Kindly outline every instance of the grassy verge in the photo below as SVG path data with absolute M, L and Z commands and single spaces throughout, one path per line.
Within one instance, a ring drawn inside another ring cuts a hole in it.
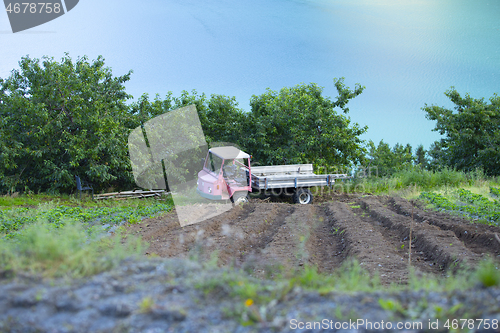
M 144 246 L 139 239 L 131 237 L 123 237 L 119 229 L 113 237 L 100 237 L 100 234 L 91 232 L 80 223 L 70 220 L 66 220 L 57 227 L 50 223 L 40 220 L 26 226 L 8 239 L 0 239 L 0 270 L 5 274 L 10 273 L 25 272 L 50 277 L 58 277 L 62 276 L 79 277 L 92 275 L 115 267 L 120 261 L 126 257 L 142 253 Z
M 139 223 L 144 218 L 160 215 L 169 211 L 174 207 L 171 198 L 161 202 L 153 199 L 93 202 L 89 201 L 81 202 L 65 196 L 31 195 L 30 196 L 2 197 L 0 213 L 0 272 L 27 272 L 49 276 L 88 276 L 112 268 L 123 258 L 143 252 L 144 246 L 137 238 L 123 235 L 121 225 L 125 223 Z M 111 229 L 114 233 L 106 234 L 105 231 Z

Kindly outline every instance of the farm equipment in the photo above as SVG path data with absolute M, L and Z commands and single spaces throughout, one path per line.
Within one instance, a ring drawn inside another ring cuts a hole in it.
M 332 174 L 318 175 L 314 174 L 312 164 L 303 164 L 251 167 L 251 155 L 231 146 L 212 148 L 208 151 L 203 168 L 198 174 L 197 193 L 203 197 L 213 200 L 230 200 L 235 203 L 240 203 L 248 201 L 248 192 L 256 192 L 266 195 L 279 195 L 292 196 L 294 203 L 307 204 L 312 203 L 313 196 L 309 188 L 317 186 L 332 186 L 337 179 L 347 179 L 351 177 L 346 174 Z

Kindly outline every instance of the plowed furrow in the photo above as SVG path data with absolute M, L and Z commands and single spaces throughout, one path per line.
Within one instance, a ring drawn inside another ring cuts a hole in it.
M 258 263 L 257 268 L 255 270 L 256 275 L 269 275 L 269 270 L 283 269 L 287 271 L 293 271 L 305 265 L 316 266 L 320 272 L 331 272 L 334 268 L 339 266 L 342 258 L 335 256 L 339 251 L 339 243 L 336 238 L 331 232 L 331 228 L 329 222 L 323 209 L 314 205 L 294 205 L 295 209 L 292 214 L 287 216 L 273 238 L 255 259 Z
M 220 264 L 225 264 L 232 263 L 239 267 L 243 262 L 248 261 L 248 267 L 254 259 L 254 258 L 260 256 L 261 250 L 267 246 L 273 239 L 285 222 L 286 218 L 294 212 L 294 206 L 286 204 L 269 204 L 265 205 L 257 205 L 256 209 L 248 216 L 243 219 L 239 219 L 230 224 L 228 228 L 224 231 L 225 235 L 216 239 L 216 245 L 215 249 L 219 251 Z
M 340 202 L 333 202 L 327 204 L 328 213 L 333 220 L 333 233 L 339 236 L 341 241 L 344 245 L 344 251 L 343 256 L 354 256 L 359 260 L 361 265 L 372 273 L 377 271 L 383 284 L 407 282 L 408 276 L 408 272 L 407 265 L 403 258 L 397 253 L 393 245 L 386 241 L 382 234 L 369 223 L 362 221 L 359 217 L 355 215 L 347 204 Z
M 500 242 L 496 240 L 495 233 L 500 234 L 500 228 L 481 224 L 475 224 L 463 219 L 458 219 L 447 214 L 436 212 L 429 212 L 413 205 L 405 199 L 399 198 L 389 198 L 390 207 L 397 213 L 407 216 L 413 215 L 415 220 L 424 223 L 424 222 L 438 227 L 443 230 L 449 230 L 453 231 L 456 237 L 462 241 L 472 251 L 480 255 L 488 253 L 496 256 L 500 255 Z
M 343 246 L 339 238 L 334 231 L 334 220 L 328 217 L 328 211 L 326 207 L 315 206 L 311 210 L 310 219 L 313 223 L 311 224 L 312 232 L 306 244 L 309 255 L 309 262 L 317 267 L 320 273 L 329 273 L 341 265 L 343 258 L 338 254 L 342 251 Z
M 403 261 L 409 263 L 418 272 L 437 274 L 442 274 L 442 272 L 434 262 L 422 252 L 412 251 L 411 257 L 409 248 L 410 246 L 409 237 L 402 236 L 399 231 L 390 228 L 386 228 L 382 222 L 372 217 L 366 209 L 361 208 L 362 204 L 358 199 L 350 208 L 361 220 L 371 225 L 371 229 L 375 230 L 380 233 L 385 240 L 389 245 L 392 248 L 403 258 Z
M 314 207 L 310 205 L 293 205 L 294 210 L 292 214 L 287 216 L 277 230 L 273 237 L 260 252 L 253 257 L 247 257 L 247 261 L 255 261 L 255 267 L 254 272 L 257 276 L 266 275 L 270 275 L 279 270 L 292 271 L 309 262 L 309 254 L 306 250 L 305 244 L 310 234 L 311 225 L 312 221 L 311 216 L 311 211 Z
M 475 253 L 466 248 L 462 242 L 458 239 L 452 231 L 447 230 L 443 230 L 433 225 L 412 221 L 409 217 L 400 215 L 383 206 L 376 198 L 365 198 L 361 200 L 362 206 L 376 219 L 380 221 L 386 228 L 397 231 L 401 237 L 410 237 L 410 229 L 412 229 L 412 244 L 417 252 L 421 252 L 433 260 L 444 269 L 456 266 L 458 264 L 466 264 L 474 266 L 480 258 Z
M 242 207 L 238 206 L 226 212 L 202 222 L 181 227 L 174 210 L 162 219 L 153 219 L 150 221 L 143 221 L 142 225 L 147 225 L 141 231 L 141 235 L 144 240 L 150 243 L 149 254 L 155 254 L 164 257 L 187 257 L 192 251 L 196 251 L 197 256 L 206 250 L 204 244 L 208 246 L 213 243 L 213 238 L 220 234 L 222 226 L 234 221 L 243 219 L 255 209 L 255 205 L 246 205 Z

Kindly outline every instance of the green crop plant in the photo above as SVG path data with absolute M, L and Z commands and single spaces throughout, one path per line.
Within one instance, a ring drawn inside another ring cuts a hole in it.
M 111 226 L 119 224 L 125 221 L 132 223 L 139 223 L 143 217 L 151 217 L 171 210 L 173 206 L 170 202 L 165 203 L 157 202 L 150 203 L 148 206 L 140 206 L 136 207 L 132 206 L 98 207 L 85 208 L 78 206 L 74 207 L 61 205 L 60 207 L 53 201 L 48 203 L 40 204 L 36 209 L 32 209 L 25 207 L 14 208 L 7 210 L 0 210 L 0 234 L 9 234 L 19 230 L 24 226 L 33 223 L 38 220 L 45 220 L 49 223 L 57 227 L 61 225 L 65 219 L 69 219 L 89 224 L 98 224 Z
M 499 189 L 494 187 L 490 187 L 490 193 L 491 193 L 497 197 L 500 197 L 500 191 Z
M 484 197 L 478 194 L 475 194 L 467 190 L 461 189 L 457 191 L 459 198 L 467 203 L 463 205 L 458 204 L 453 202 L 443 195 L 430 192 L 422 192 L 420 198 L 425 200 L 430 203 L 443 210 L 459 212 L 466 215 L 480 219 L 483 219 L 489 223 L 498 225 L 500 220 L 500 206 L 497 201 L 491 201 Z
M 378 302 L 382 309 L 387 310 L 400 315 L 405 316 L 406 312 L 406 310 L 401 304 L 401 303 L 396 300 L 390 299 L 379 299 Z

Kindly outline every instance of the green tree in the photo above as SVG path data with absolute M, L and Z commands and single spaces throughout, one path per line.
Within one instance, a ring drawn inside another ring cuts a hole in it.
M 368 166 L 371 171 L 371 175 L 377 176 L 385 176 L 392 173 L 393 161 L 393 155 L 390 146 L 382 140 L 379 143 L 377 147 L 372 140 L 369 140 L 368 145 Z
M 74 62 L 67 53 L 60 62 L 46 56 L 40 60 L 23 57 L 19 63 L 20 68 L 12 71 L 8 78 L 0 81 L 0 187 L 5 191 L 14 178 L 16 188 L 43 191 L 69 191 L 75 187 L 75 174 L 93 183 L 97 189 L 108 186 L 131 184 L 132 178 L 126 143 L 129 129 L 137 126 L 138 122 L 128 111 L 128 106 L 124 103 L 130 96 L 125 93 L 124 83 L 129 80 L 131 72 L 122 76 L 114 77 L 110 68 L 104 66 L 104 60 L 100 55 L 95 61 L 89 61 L 87 57 L 80 57 Z
M 137 115 L 141 123 L 143 123 L 157 116 L 176 109 L 193 104 L 196 106 L 201 124 L 208 143 L 213 142 L 229 142 L 236 143 L 240 141 L 243 129 L 246 123 L 246 115 L 244 111 L 238 107 L 235 97 L 213 94 L 209 98 L 204 94 L 199 95 L 195 89 L 192 92 L 182 91 L 179 97 L 172 96 L 172 92 L 168 92 L 164 99 L 161 99 L 160 95 L 156 95 L 153 101 L 150 101 L 148 94 L 143 94 L 137 101 L 131 104 L 131 113 Z
M 397 170 L 401 170 L 413 165 L 414 158 L 413 157 L 412 152 L 412 148 L 410 144 L 406 144 L 406 147 L 401 144 L 397 143 L 393 148 L 392 153 L 393 151 L 394 169 Z
M 410 144 L 404 146 L 398 143 L 391 149 L 388 143 L 385 143 L 382 139 L 379 143 L 377 147 L 371 139 L 368 143 L 368 165 L 371 175 L 385 176 L 389 176 L 395 172 L 407 168 L 413 164 L 412 148 Z
M 433 160 L 434 166 L 439 168 L 446 166 L 465 171 L 471 171 L 481 167 L 488 175 L 496 175 L 500 174 L 500 121 L 500 98 L 496 93 L 487 103 L 484 98 L 474 99 L 468 93 L 463 98 L 453 87 L 444 94 L 455 104 L 454 110 L 450 110 L 443 107 L 425 105 L 423 109 L 426 113 L 426 118 L 437 122 L 434 130 L 444 136 L 440 141 L 436 141 L 429 153 Z
M 421 168 L 423 169 L 427 169 L 429 166 L 429 160 L 427 157 L 427 152 L 424 148 L 422 144 L 420 144 L 417 148 L 415 152 L 415 164 Z
M 309 84 L 302 84 L 289 88 L 284 88 L 279 91 L 273 91 L 269 89 L 263 94 L 251 98 L 251 111 L 246 120 L 245 130 L 240 141 L 241 145 L 249 150 L 260 164 L 268 164 L 273 165 L 280 164 L 313 163 L 316 167 L 321 166 L 340 169 L 352 166 L 364 159 L 365 150 L 359 136 L 367 131 L 367 127 L 361 127 L 356 123 L 351 124 L 350 118 L 344 115 L 350 111 L 347 107 L 348 101 L 357 96 L 363 91 L 364 87 L 357 84 L 354 91 L 345 86 L 342 78 L 333 80 L 339 95 L 335 100 L 322 96 L 322 88 L 313 83 Z M 336 108 L 340 108 L 344 114 L 337 113 Z

